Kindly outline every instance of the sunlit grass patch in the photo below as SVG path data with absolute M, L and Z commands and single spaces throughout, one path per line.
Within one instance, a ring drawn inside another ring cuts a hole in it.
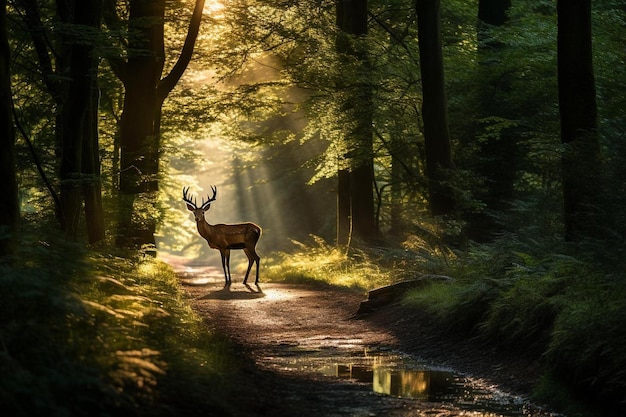
M 322 238 L 314 237 L 313 245 L 294 241 L 294 251 L 288 253 L 284 252 L 279 254 L 268 262 L 267 273 L 272 281 L 299 282 L 315 282 L 344 287 L 364 290 L 368 290 L 394 282 L 394 271 L 381 265 L 370 255 L 364 251 L 352 249 L 349 253 L 346 249 L 327 244 Z
M 90 290 L 84 294 L 84 302 L 93 307 L 97 302 L 98 307 L 92 316 L 105 312 L 100 332 L 108 347 L 109 359 L 113 364 L 111 374 L 116 383 L 142 390 L 158 389 L 160 381 L 168 378 L 170 372 L 178 374 L 182 368 L 197 379 L 202 373 L 207 378 L 217 378 L 226 371 L 227 364 L 225 342 L 215 337 L 192 310 L 186 301 L 174 273 L 168 265 L 150 258 L 145 258 L 140 261 L 130 262 L 119 259 L 112 262 L 119 262 L 117 269 L 119 284 L 112 288 L 120 291 L 102 291 L 101 284 L 104 280 L 109 285 L 113 278 L 105 279 L 100 278 L 91 283 Z M 95 296 L 97 301 L 90 301 L 89 296 Z M 113 260 L 109 259 L 107 270 Z

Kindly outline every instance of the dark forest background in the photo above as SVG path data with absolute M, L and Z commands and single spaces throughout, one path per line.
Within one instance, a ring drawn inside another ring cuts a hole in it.
M 332 283 L 367 289 L 431 273 L 454 277 L 453 284 L 436 284 L 407 296 L 407 303 L 428 309 L 443 327 L 508 351 L 537 358 L 546 375 L 535 395 L 566 409 L 581 399 L 584 404 L 568 413 L 586 415 L 602 409 L 623 410 L 626 370 L 626 277 L 625 68 L 626 2 L 618 0 L 414 0 L 232 0 L 0 0 L 0 269 L 0 401 L 16 415 L 103 413 L 116 409 L 137 410 L 138 403 L 159 409 L 158 398 L 174 399 L 173 380 L 193 376 L 201 387 L 223 377 L 226 362 L 218 337 L 206 332 L 185 305 L 171 269 L 154 258 L 172 256 L 205 263 L 209 254 L 181 200 L 183 185 L 201 197 L 214 183 L 220 191 L 208 222 L 256 221 L 264 228 L 262 281 L 304 277 L 331 281 L 347 268 L 352 278 Z M 222 410 L 217 389 L 203 401 L 188 393 L 187 401 Z M 169 340 L 164 321 L 188 336 Z M 79 393 L 80 401 L 70 405 L 62 400 L 67 392 Z M 202 375 L 194 374 L 198 360 L 210 364 Z M 38 401 L 23 403 L 35 389 L 40 393 Z

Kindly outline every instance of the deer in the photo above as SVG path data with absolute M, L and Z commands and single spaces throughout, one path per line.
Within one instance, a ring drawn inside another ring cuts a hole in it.
M 205 214 L 209 209 L 212 202 L 216 200 L 217 187 L 211 186 L 213 196 L 209 198 L 208 193 L 206 202 L 203 197 L 201 206 L 197 207 L 197 198 L 191 199 L 188 195 L 189 187 L 183 189 L 183 200 L 186 204 L 188 210 L 194 214 L 198 232 L 207 242 L 210 248 L 219 250 L 221 255 L 221 260 L 225 278 L 225 285 L 230 285 L 232 281 L 230 271 L 230 249 L 242 249 L 246 255 L 249 262 L 243 284 L 247 286 L 247 280 L 253 264 L 256 263 L 256 274 L 255 285 L 258 285 L 260 257 L 256 252 L 256 245 L 260 238 L 263 230 L 257 225 L 251 222 L 236 224 L 218 224 L 212 225 L 207 222 L 205 218 Z

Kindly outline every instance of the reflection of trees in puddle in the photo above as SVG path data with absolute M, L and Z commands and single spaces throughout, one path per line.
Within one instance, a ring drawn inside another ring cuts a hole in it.
M 448 370 L 421 368 L 416 363 L 417 368 L 405 368 L 407 365 L 401 357 L 383 355 L 379 356 L 368 356 L 364 358 L 352 357 L 335 358 L 327 357 L 325 361 L 320 362 L 319 372 L 326 376 L 355 381 L 370 385 L 372 390 L 379 394 L 432 403 L 447 403 L 462 410 L 480 413 L 480 415 L 517 416 L 535 416 L 540 417 L 555 416 L 529 403 L 521 397 L 509 395 L 491 387 Z M 328 363 L 338 359 L 344 363 Z
M 348 364 L 336 364 L 324 367 L 321 371 L 324 375 L 353 380 L 365 383 L 371 383 L 374 392 L 392 396 L 417 399 L 425 401 L 441 401 L 448 397 L 454 389 L 455 378 L 453 373 L 448 371 L 428 370 L 397 369 L 373 366 Z
M 400 397 L 419 399 L 425 401 L 441 401 L 447 397 L 450 392 L 454 387 L 454 380 L 452 372 L 423 370 L 394 370 L 381 368 L 373 369 L 373 390 L 378 393 Z

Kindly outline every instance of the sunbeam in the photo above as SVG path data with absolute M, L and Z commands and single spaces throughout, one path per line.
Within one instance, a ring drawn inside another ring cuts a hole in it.
M 313 185 L 307 185 L 313 174 L 313 168 L 305 167 L 306 162 L 323 151 L 319 143 L 312 141 L 302 142 L 298 140 L 307 122 L 303 114 L 293 111 L 305 93 L 293 87 L 282 90 L 268 90 L 268 94 L 281 95 L 284 102 L 280 114 L 268 114 L 265 120 L 234 118 L 227 114 L 220 114 L 219 119 L 205 124 L 202 132 L 193 133 L 197 138 L 188 138 L 168 155 L 172 181 L 167 187 L 163 204 L 170 207 L 168 221 L 161 227 L 158 241 L 159 251 L 163 256 L 176 256 L 186 259 L 189 266 L 220 265 L 221 259 L 218 251 L 210 249 L 204 240 L 198 235 L 195 222 L 181 200 L 182 187 L 191 187 L 190 191 L 200 202 L 212 185 L 217 187 L 217 198 L 204 217 L 210 224 L 252 222 L 264 229 L 258 247 L 261 258 L 293 247 L 292 240 L 306 240 L 311 234 L 331 239 L 334 235 L 334 220 L 328 214 L 334 212 L 335 198 L 331 181 L 323 180 Z M 212 85 L 220 92 L 228 92 L 246 83 L 277 80 L 281 77 L 279 65 L 270 56 L 258 56 L 247 65 L 247 69 L 239 79 L 230 79 L 225 83 L 218 82 L 210 68 L 189 69 L 184 82 L 194 91 L 204 85 Z M 235 283 L 247 267 L 247 257 L 240 251 L 233 251 L 231 262 Z M 276 133 L 289 140 L 268 140 L 265 144 L 258 141 L 227 138 L 227 131 L 234 130 L 249 132 L 251 138 L 264 137 L 268 139 Z M 216 11 L 223 7 L 222 3 L 210 2 L 204 10 Z M 186 149 L 187 155 L 180 156 L 181 149 Z M 193 159 L 189 154 L 202 155 Z
M 204 13 L 210 16 L 215 19 L 223 18 L 223 11 L 225 7 L 223 3 L 219 0 L 206 0 L 204 8 Z

